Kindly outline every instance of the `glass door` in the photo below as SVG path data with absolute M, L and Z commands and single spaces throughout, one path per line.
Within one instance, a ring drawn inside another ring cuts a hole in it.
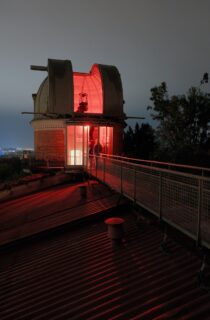
M 68 125 L 67 128 L 67 165 L 74 166 L 80 166 L 87 165 L 89 157 L 93 157 L 94 155 L 98 155 L 102 153 L 112 154 L 113 148 L 113 127 L 102 126 L 92 125 Z
M 77 126 L 71 125 L 67 127 L 67 165 L 76 166 L 80 166 L 84 165 L 84 159 L 85 155 L 87 158 L 87 145 L 88 131 L 88 127 L 86 126 L 79 125 Z

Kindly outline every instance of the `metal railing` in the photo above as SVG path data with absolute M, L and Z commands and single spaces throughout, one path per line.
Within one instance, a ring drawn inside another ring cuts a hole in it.
M 210 177 L 210 168 L 188 165 L 174 163 L 168 162 L 164 162 L 153 160 L 147 160 L 135 158 L 128 157 L 115 155 L 101 154 L 101 156 L 108 157 L 132 163 L 141 164 L 154 167 L 166 169 L 179 171 L 198 175 Z
M 114 156 L 101 155 L 99 156 L 90 157 L 86 169 L 89 173 L 108 185 L 113 189 L 119 192 L 152 213 L 160 219 L 173 226 L 196 241 L 197 243 L 210 248 L 210 178 L 199 175 L 192 174 L 136 163 L 127 159 Z

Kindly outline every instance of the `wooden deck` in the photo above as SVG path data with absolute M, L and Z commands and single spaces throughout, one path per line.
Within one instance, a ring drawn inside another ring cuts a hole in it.
M 127 319 L 168 320 L 209 320 L 210 310 L 209 293 L 199 286 L 196 275 L 202 263 L 195 254 L 188 251 L 178 243 L 168 238 L 167 245 L 168 253 L 160 249 L 162 234 L 158 228 L 142 218 L 137 225 L 133 213 L 123 206 L 120 210 L 120 216 L 125 220 L 126 236 L 121 246 L 114 246 L 107 235 L 107 227 L 102 216 L 95 221 L 78 225 L 70 231 L 66 229 L 33 241 L 24 241 L 22 244 L 1 250 L 0 277 L 0 320 L 41 320 L 45 319 L 56 320 L 123 320 Z M 209 277 L 209 273 L 205 276 Z
M 55 228 L 74 221 L 74 222 L 92 215 L 100 213 L 115 207 L 118 205 L 119 195 L 103 185 L 95 181 L 91 181 L 89 185 L 86 183 L 80 183 L 69 185 L 64 185 L 51 188 L 50 189 L 0 204 L 0 245 L 6 244 L 47 230 Z M 81 198 L 80 191 L 80 186 L 87 185 L 87 198 Z

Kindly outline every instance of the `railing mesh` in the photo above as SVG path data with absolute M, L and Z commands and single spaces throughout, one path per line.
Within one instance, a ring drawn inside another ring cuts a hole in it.
M 156 168 L 124 161 L 109 157 L 105 157 L 101 156 L 90 159 L 87 169 L 91 174 L 107 184 L 112 188 L 133 200 L 163 220 L 172 225 L 192 238 L 200 242 L 210 248 L 210 179 L 201 176 L 183 173 L 166 169 Z
M 204 179 L 202 182 L 202 187 L 201 204 L 202 202 L 201 211 L 201 217 L 200 228 L 201 240 L 206 243 L 210 244 L 210 183 L 209 179 L 208 181 Z
M 190 234 L 194 239 L 197 233 L 198 211 L 198 200 L 199 194 L 198 183 L 198 179 L 187 178 L 186 176 L 182 177 L 181 175 L 173 174 L 163 174 L 162 178 L 161 201 L 161 211 L 162 217 L 166 219 L 174 224 L 179 228 L 185 230 L 190 233 Z
M 160 176 L 159 178 L 158 172 L 155 172 L 152 170 L 145 172 L 144 168 L 141 172 L 140 167 L 139 169 L 136 173 L 136 199 L 138 202 L 157 215 L 159 214 L 159 193 L 160 191 L 159 186 L 159 182 Z

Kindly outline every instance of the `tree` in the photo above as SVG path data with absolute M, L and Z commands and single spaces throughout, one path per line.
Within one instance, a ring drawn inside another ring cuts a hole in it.
M 7 180 L 10 180 L 19 176 L 21 172 L 22 169 L 21 164 L 21 160 L 18 158 L 14 158 L 8 159 L 2 158 L 0 161 L 0 182 Z
M 127 155 L 132 155 L 133 151 L 134 135 L 133 129 L 129 126 L 127 131 L 124 131 L 124 137 L 123 142 L 124 146 L 123 150 L 124 148 L 124 153 Z
M 160 143 L 160 150 L 159 154 L 164 154 L 164 159 L 160 157 L 163 160 L 167 160 L 181 162 L 189 162 L 193 163 L 193 158 L 197 164 L 202 159 L 199 159 L 209 144 L 210 134 L 209 130 L 210 114 L 210 94 L 203 92 L 200 88 L 192 87 L 189 90 L 186 95 L 182 95 L 180 96 L 176 95 L 169 97 L 166 83 L 162 82 L 160 86 L 151 89 L 151 96 L 150 100 L 153 101 L 153 107 L 148 107 L 148 109 L 152 111 L 151 115 L 153 119 L 158 121 L 158 126 L 156 131 L 156 135 Z M 205 83 L 209 80 L 207 74 L 204 74 L 203 80 Z
M 143 159 L 152 159 L 153 157 L 154 150 L 155 146 L 155 142 L 154 129 L 148 124 L 143 124 L 142 123 L 141 128 L 137 122 L 134 129 L 134 130 L 129 126 L 128 130 L 124 133 L 124 151 L 127 155 L 132 156 Z

